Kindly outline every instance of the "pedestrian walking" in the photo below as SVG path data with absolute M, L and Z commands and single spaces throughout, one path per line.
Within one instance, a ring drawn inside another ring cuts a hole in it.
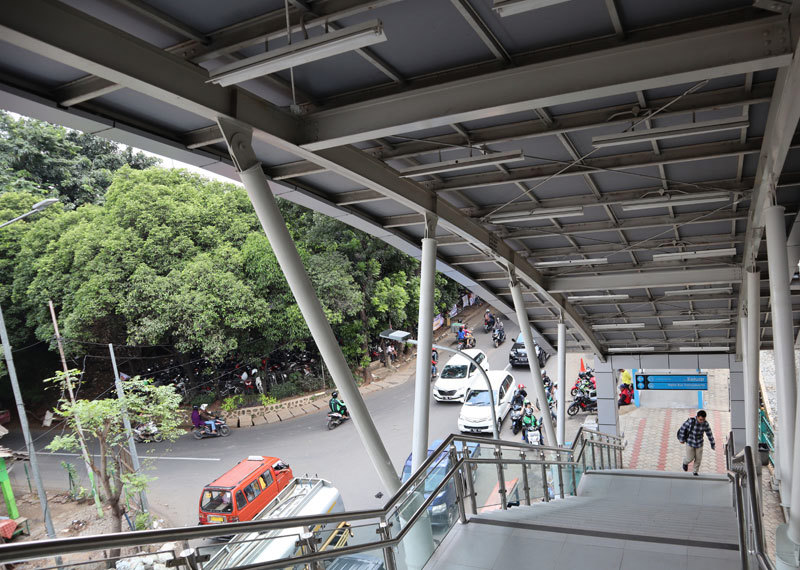
M 695 417 L 691 417 L 683 423 L 677 434 L 679 442 L 686 445 L 685 454 L 682 466 L 684 471 L 688 471 L 688 465 L 694 461 L 693 473 L 696 477 L 698 475 L 703 455 L 704 434 L 707 435 L 712 451 L 715 450 L 715 441 L 709 424 L 707 420 L 707 413 L 703 410 L 699 410 Z

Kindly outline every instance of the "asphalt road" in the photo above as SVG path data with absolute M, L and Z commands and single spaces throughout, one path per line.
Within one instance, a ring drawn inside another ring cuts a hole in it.
M 296 475 L 308 474 L 326 478 L 339 488 L 348 510 L 378 507 L 386 501 L 386 494 L 351 422 L 347 422 L 331 432 L 326 429 L 326 412 L 320 412 L 277 423 L 236 430 L 227 438 L 211 438 L 198 441 L 187 435 L 172 443 L 138 444 L 140 457 L 149 457 L 149 474 L 157 479 L 151 483 L 148 495 L 152 509 L 176 525 L 197 525 L 197 504 L 202 488 L 248 455 L 265 455 L 278 457 L 289 463 Z M 365 400 L 390 456 L 399 473 L 410 451 L 414 385 L 413 379 L 396 387 L 366 395 Z M 65 460 L 78 464 L 78 472 L 87 488 L 86 473 L 81 461 L 72 454 L 37 453 L 47 489 L 67 489 L 67 475 L 60 462 Z M 431 399 L 430 440 L 442 438 L 457 430 L 457 418 L 462 404 L 437 403 Z M 491 344 L 491 336 L 479 328 L 476 332 L 478 347 L 486 352 L 492 369 L 505 369 L 508 365 L 508 351 L 519 330 L 506 320 L 508 340 L 496 349 Z M 3 439 L 3 444 L 14 449 L 23 449 L 22 434 L 13 432 Z M 568 390 L 577 371 L 579 355 L 568 355 Z M 530 371 L 526 368 L 512 369 L 516 383 L 530 384 Z M 12 482 L 21 486 L 28 486 L 20 463 L 11 472 Z M 567 422 L 567 440 L 585 419 L 585 414 L 580 414 Z M 518 439 L 511 432 L 507 418 L 500 435 L 505 439 Z M 35 447 L 40 451 L 55 433 L 40 436 Z M 555 379 L 556 358 L 550 358 L 546 367 L 551 378 Z M 385 495 L 381 500 L 374 497 L 379 491 Z M 448 358 L 443 353 L 439 368 Z M 408 376 L 413 376 L 413 366 Z

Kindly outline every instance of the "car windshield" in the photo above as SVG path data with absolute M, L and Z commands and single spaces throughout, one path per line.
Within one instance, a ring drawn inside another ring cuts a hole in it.
M 227 513 L 232 512 L 231 494 L 228 490 L 206 489 L 203 493 L 201 509 L 206 512 L 216 512 Z
M 424 489 L 425 493 L 432 493 L 442 481 L 447 473 L 449 461 L 445 460 L 440 460 L 433 468 L 429 470 L 425 481 L 425 485 Z M 402 482 L 406 482 L 410 478 L 411 472 L 411 466 L 408 462 L 404 467 L 402 478 Z
M 485 406 L 489 406 L 491 403 L 489 394 L 488 390 L 471 390 L 465 401 L 465 405 Z
M 461 378 L 467 378 L 467 371 L 468 367 L 467 364 L 457 365 L 453 365 L 447 364 L 444 368 L 441 373 L 440 377 L 445 379 L 452 378 L 456 379 Z

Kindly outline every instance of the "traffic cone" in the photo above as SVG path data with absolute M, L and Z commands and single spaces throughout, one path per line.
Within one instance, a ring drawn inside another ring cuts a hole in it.
M 584 372 L 586 371 L 583 359 L 581 357 L 580 362 L 580 372 Z

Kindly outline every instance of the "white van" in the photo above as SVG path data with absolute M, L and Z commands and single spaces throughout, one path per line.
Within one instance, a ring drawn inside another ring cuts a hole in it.
M 491 402 L 485 379 L 481 376 L 472 380 L 458 419 L 458 429 L 462 432 L 468 433 L 485 432 L 492 433 Z M 502 370 L 489 370 L 487 374 L 494 393 L 495 409 L 498 424 L 502 424 L 503 420 L 510 410 L 513 395 L 514 379 L 509 372 Z
M 432 394 L 436 401 L 456 401 L 463 402 L 468 388 L 475 377 L 482 378 L 476 366 L 462 355 L 456 353 L 441 370 L 438 378 L 434 385 Z M 475 360 L 484 370 L 488 371 L 489 367 L 485 353 L 478 349 L 467 349 L 462 352 Z

